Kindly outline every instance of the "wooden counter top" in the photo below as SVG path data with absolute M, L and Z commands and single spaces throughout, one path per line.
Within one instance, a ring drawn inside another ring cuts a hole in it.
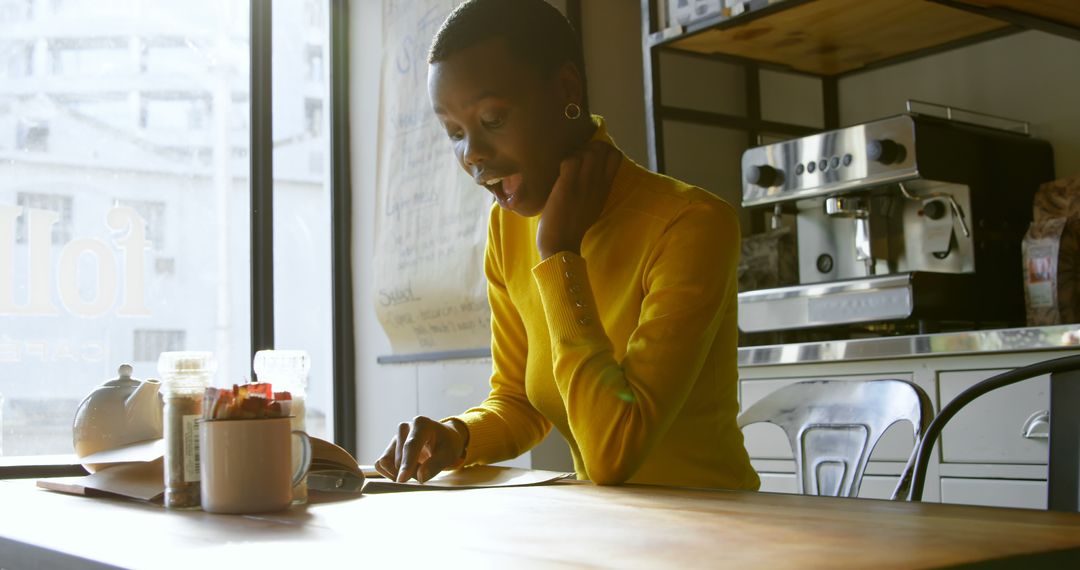
M 68 496 L 38 489 L 29 481 L 0 481 L 0 567 L 87 568 L 113 566 L 136 568 L 320 568 L 366 564 L 400 567 L 536 567 L 569 566 L 650 568 L 678 567 L 741 568 L 904 568 L 954 565 L 1023 555 L 1022 564 L 1066 564 L 1074 568 L 1080 559 L 1080 514 L 750 493 L 643 487 L 606 487 L 569 483 L 538 487 L 375 494 L 344 501 L 314 504 L 282 513 L 256 516 L 212 515 L 198 511 L 170 512 L 153 505 L 109 499 Z

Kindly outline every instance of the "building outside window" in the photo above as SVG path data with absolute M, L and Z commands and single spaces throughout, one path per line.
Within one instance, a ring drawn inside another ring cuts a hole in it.
M 321 110 L 329 107 L 329 0 L 277 0 L 272 3 L 273 75 L 272 106 L 274 150 L 273 178 L 274 196 L 274 331 L 276 347 L 304 349 L 311 354 L 310 387 L 307 394 L 307 432 L 332 440 L 333 422 L 332 375 L 333 371 L 332 306 L 332 225 L 329 161 L 324 159 L 330 148 L 328 117 Z M 320 110 L 316 115 L 309 112 L 314 105 Z
M 14 78 L 27 77 L 31 74 L 33 66 L 33 51 L 32 46 L 19 42 L 13 42 L 7 46 L 5 51 L 7 52 L 3 60 L 5 64 L 0 70 L 6 72 L 7 78 Z M 15 20 L 5 20 L 10 22 Z
M 185 342 L 186 335 L 184 330 L 134 330 L 133 361 L 139 363 L 156 363 L 161 352 L 186 350 Z
M 15 145 L 18 149 L 29 152 L 47 152 L 49 147 L 50 129 L 48 121 L 38 120 L 24 120 L 18 121 L 15 136 Z
M 249 0 L 141 0 L 136 11 L 129 0 L 0 0 L 0 323 L 0 455 L 27 456 L 72 453 L 71 426 L 79 401 L 105 380 L 115 377 L 120 363 L 133 363 L 136 378 L 157 377 L 156 356 L 164 350 L 211 350 L 220 364 L 215 382 L 222 387 L 251 380 L 249 122 Z M 312 357 L 307 426 L 313 436 L 331 437 L 330 188 L 325 168 L 312 171 L 310 156 L 327 150 L 326 128 L 312 133 L 309 105 L 328 97 L 325 80 L 312 84 L 311 45 L 327 47 L 326 0 L 274 1 L 274 86 L 275 316 L 278 347 L 309 350 Z

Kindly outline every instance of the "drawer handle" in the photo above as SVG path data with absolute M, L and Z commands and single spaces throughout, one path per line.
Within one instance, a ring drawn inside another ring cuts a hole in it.
M 1048 410 L 1041 410 L 1032 414 L 1025 422 L 1022 428 L 1022 437 L 1029 439 L 1049 439 L 1050 418 Z

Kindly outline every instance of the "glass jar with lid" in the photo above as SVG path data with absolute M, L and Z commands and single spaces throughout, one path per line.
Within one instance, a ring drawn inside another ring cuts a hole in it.
M 261 350 L 256 353 L 253 360 L 253 369 L 258 381 L 272 384 L 274 392 L 288 391 L 291 397 L 290 417 L 292 430 L 306 431 L 306 394 L 310 364 L 310 356 L 305 350 Z M 306 477 L 293 488 L 293 504 L 306 503 L 308 492 Z M 293 446 L 293 458 L 300 458 L 300 444 L 294 437 Z
M 164 406 L 163 416 L 165 448 L 164 464 L 165 507 L 177 509 L 194 509 L 200 507 L 199 431 L 196 423 L 202 416 L 202 402 L 206 388 L 210 386 L 216 367 L 212 353 L 203 351 L 162 352 L 158 361 L 158 371 L 161 377 Z

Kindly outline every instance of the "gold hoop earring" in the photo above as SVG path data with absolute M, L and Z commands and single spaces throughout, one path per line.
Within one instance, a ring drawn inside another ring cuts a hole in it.
M 579 118 L 582 113 L 582 109 L 577 103 L 569 102 L 564 109 L 564 115 L 567 119 L 571 120 L 575 120 Z

